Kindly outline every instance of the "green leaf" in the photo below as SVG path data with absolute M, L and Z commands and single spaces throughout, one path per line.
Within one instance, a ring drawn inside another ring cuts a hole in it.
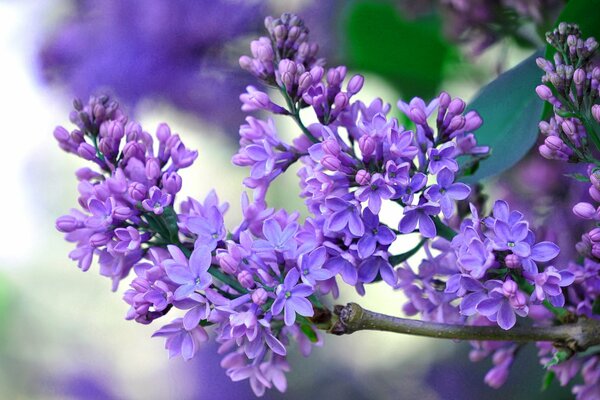
M 428 239 L 422 239 L 417 245 L 408 251 L 397 255 L 391 256 L 389 259 L 389 263 L 393 266 L 399 265 L 401 263 L 407 260 L 411 257 L 418 252 Z
M 594 302 L 593 303 L 592 309 L 592 313 L 596 315 L 600 315 L 600 298 L 596 298 Z
M 541 118 L 543 103 L 536 95 L 535 88 L 540 82 L 542 72 L 535 63 L 535 59 L 541 55 L 542 51 L 540 50 L 513 68 L 500 75 L 481 90 L 466 109 L 478 111 L 483 120 L 483 125 L 475 133 L 479 145 L 486 145 L 491 147 L 491 156 L 481 161 L 478 169 L 473 175 L 462 178 L 464 182 L 473 183 L 490 176 L 498 174 L 506 170 L 522 159 L 536 141 L 538 136 L 538 124 Z
M 555 376 L 555 372 L 553 371 L 546 371 L 546 372 L 543 378 L 541 390 L 544 391 L 548 389 L 554 380 Z
M 314 343 L 318 342 L 318 337 L 311 325 L 307 324 L 302 324 L 300 327 L 302 332 L 303 332 L 312 343 Z
M 559 364 L 567 360 L 572 357 L 574 353 L 571 350 L 567 349 L 559 349 L 554 353 L 553 357 L 550 361 L 545 364 L 544 368 L 548 368 Z
M 564 176 L 569 177 L 576 180 L 580 182 L 590 182 L 590 180 L 589 176 L 579 173 L 573 173 L 569 174 L 564 174 Z
M 407 98 L 415 96 L 427 98 L 435 96 L 443 77 L 445 63 L 458 59 L 456 49 L 443 38 L 439 16 L 432 15 L 414 20 L 408 20 L 399 15 L 397 7 L 393 3 L 379 2 L 355 1 L 349 8 L 343 22 L 343 26 L 347 40 L 345 44 L 347 63 L 351 68 L 372 72 L 378 74 L 390 82 Z

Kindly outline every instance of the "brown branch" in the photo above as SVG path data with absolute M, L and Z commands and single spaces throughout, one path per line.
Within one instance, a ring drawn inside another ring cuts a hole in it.
M 447 324 L 394 317 L 366 310 L 356 303 L 350 303 L 345 306 L 335 306 L 334 313 L 339 317 L 328 332 L 338 335 L 350 334 L 362 330 L 374 330 L 429 337 L 465 340 L 483 340 L 529 342 L 538 342 L 542 341 L 553 342 L 558 347 L 567 348 L 576 352 L 582 351 L 592 346 L 600 344 L 600 321 L 581 317 L 577 323 L 544 327 L 514 327 L 508 330 L 504 330 L 497 326 L 476 326 Z

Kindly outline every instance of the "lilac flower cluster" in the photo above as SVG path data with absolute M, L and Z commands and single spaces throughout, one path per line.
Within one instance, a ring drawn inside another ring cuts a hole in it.
M 203 202 L 190 198 L 181 202 L 177 213 L 173 205 L 182 183 L 177 171 L 190 165 L 196 158 L 164 124 L 157 129 L 158 149 L 154 151 L 152 137 L 127 118 L 109 98 L 92 98 L 85 107 L 76 101 L 72 120 L 78 128 L 71 132 L 59 127 L 54 133 L 63 149 L 95 163 L 100 171 L 79 170 L 81 210 L 58 219 L 56 227 L 78 246 L 71 255 L 85 271 L 97 254 L 102 274 L 112 277 L 114 288 L 132 269 L 135 275 L 123 299 L 131 306 L 126 317 L 146 325 L 172 312 L 180 315 L 154 333 L 165 338 L 169 355 L 191 360 L 212 331 L 223 355 L 222 366 L 233 381 L 247 380 L 258 397 L 268 388 L 286 389 L 287 351 L 294 341 L 305 356 L 322 339 L 318 330 L 331 328 L 331 314 L 323 297 L 337 298 L 341 281 L 365 295 L 365 285 L 381 280 L 409 297 L 405 311 L 433 321 L 469 324 L 496 324 L 507 330 L 517 323 L 517 316 L 529 316 L 538 324 L 552 323 L 552 312 L 559 313 L 566 301 L 563 289 L 578 279 L 577 273 L 546 265 L 559 254 L 557 245 L 547 241 L 538 242 L 523 215 L 499 200 L 490 216 L 480 219 L 476 206 L 471 206 L 471 218 L 455 204 L 468 198 L 472 189 L 457 180 L 471 173 L 490 150 L 478 145 L 473 133 L 483 122 L 475 111 L 466 111 L 465 102 L 444 92 L 428 103 L 419 98 L 397 104 L 412 126 L 405 128 L 389 115 L 391 107 L 378 98 L 368 105 L 352 98 L 361 90 L 364 80 L 359 74 L 348 78 L 345 66 L 327 68 L 301 19 L 291 14 L 265 20 L 268 35 L 251 42 L 251 56 L 243 56 L 239 63 L 267 88 L 250 87 L 240 97 L 243 111 L 259 111 L 288 116 L 294 120 L 302 134 L 288 144 L 279 137 L 273 120 L 249 116 L 240 128 L 240 148 L 232 163 L 250 169 L 244 183 L 254 194 L 242 196 L 242 222 L 229 232 L 223 221 L 228 207 L 212 191 Z M 301 222 L 299 213 L 269 208 L 265 199 L 271 183 L 294 163 L 299 162 L 300 188 L 310 216 Z M 479 355 L 498 354 L 496 366 L 488 380 L 496 387 L 506 375 L 516 348 L 482 343 Z M 403 234 L 419 234 L 421 242 L 405 254 L 392 254 L 389 247 Z M 427 255 L 415 273 L 405 261 L 423 246 Z M 381 212 L 385 206 L 398 209 L 396 220 L 388 221 Z M 305 126 L 299 111 L 313 114 L 318 122 Z
M 177 134 L 172 134 L 168 126 L 162 123 L 157 130 L 158 148 L 154 148 L 153 138 L 137 122 L 128 120 L 115 101 L 107 97 L 92 97 L 87 105 L 83 106 L 79 100 L 75 101 L 71 121 L 78 127 L 70 132 L 62 127 L 55 128 L 54 135 L 62 149 L 96 164 L 100 172 L 85 167 L 77 171 L 80 210 L 72 210 L 70 214 L 61 217 L 56 221 L 57 230 L 66 233 L 66 239 L 78 245 L 69 255 L 83 271 L 88 270 L 95 255 L 99 261 L 101 274 L 112 279 L 114 291 L 136 263 L 140 261 L 152 243 L 172 240 L 172 231 L 155 229 L 164 221 L 174 218 L 173 201 L 183 184 L 177 170 L 190 166 L 197 157 L 197 152 L 187 149 Z
M 541 58 L 537 58 L 537 64 L 545 73 L 542 80 L 543 84 L 535 88 L 539 97 L 553 106 L 554 116 L 548 121 L 539 122 L 540 132 L 546 136 L 545 143 L 539 147 L 540 152 L 545 158 L 572 162 L 590 162 L 593 158 L 591 145 L 600 150 L 600 130 L 596 127 L 600 121 L 600 107 L 598 103 L 600 92 L 600 67 L 594 59 L 598 48 L 598 42 L 591 37 L 584 40 L 577 25 L 569 24 L 563 22 L 553 31 L 547 34 L 548 43 L 557 49 L 552 61 Z

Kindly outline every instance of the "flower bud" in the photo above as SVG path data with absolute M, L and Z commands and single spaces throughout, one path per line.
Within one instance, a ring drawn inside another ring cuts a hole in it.
M 364 76 L 360 75 L 357 74 L 352 77 L 348 83 L 347 88 L 348 94 L 349 92 L 351 96 L 357 93 L 362 89 L 364 82 Z
M 340 93 L 337 93 L 334 99 L 334 102 L 335 110 L 340 111 L 345 108 L 348 104 L 349 103 L 349 99 L 347 94 L 342 92 L 338 92 Z
M 518 289 L 518 286 L 514 281 L 510 280 L 506 280 L 502 285 L 502 293 L 507 297 L 511 297 L 516 294 Z
M 600 104 L 594 104 L 591 109 L 593 118 L 599 123 L 600 123 Z
M 298 82 L 298 92 L 301 93 L 305 92 L 313 83 L 312 77 L 310 73 L 311 72 L 305 72 L 299 77 Z
M 355 180 L 359 185 L 363 186 L 369 184 L 371 177 L 370 173 L 363 169 L 360 170 L 356 172 Z
M 122 220 L 127 220 L 133 213 L 131 209 L 127 207 L 123 206 L 120 206 L 113 209 L 113 215 L 115 219 Z
M 147 188 L 144 184 L 137 182 L 132 182 L 129 187 L 128 192 L 132 199 L 136 201 L 141 201 L 145 199 L 147 194 Z
M 158 179 L 161 175 L 161 169 L 159 160 L 157 158 L 151 157 L 153 158 L 147 158 L 145 167 L 146 177 L 150 180 L 154 180 Z
M 253 302 L 258 305 L 263 305 L 266 301 L 268 297 L 268 293 L 262 288 L 258 288 L 252 293 L 251 297 Z
M 254 286 L 254 281 L 253 277 L 251 273 L 245 270 L 242 270 L 237 276 L 237 278 L 239 282 L 244 288 L 248 289 Z
M 584 202 L 580 202 L 575 205 L 572 210 L 575 215 L 583 219 L 592 219 L 596 217 L 596 210 L 590 203 Z
M 462 99 L 456 98 L 455 97 L 450 103 L 448 107 L 448 113 L 455 115 L 461 114 L 464 110 L 466 106 L 466 104 Z
M 334 139 L 332 138 L 331 138 L 324 140 L 322 145 L 325 152 L 330 155 L 337 157 L 341 151 L 339 143 Z
M 60 143 L 66 143 L 68 142 L 70 138 L 70 134 L 69 133 L 65 128 L 61 126 L 57 126 L 54 131 L 53 133 L 56 140 Z
M 372 136 L 368 135 L 363 135 L 358 139 L 359 148 L 363 156 L 363 157 L 367 157 L 371 155 L 375 152 L 376 146 L 376 141 Z
M 161 123 L 158 127 L 157 130 L 156 135 L 159 141 L 162 143 L 166 142 L 171 135 L 171 131 L 169 126 L 165 123 Z
M 182 186 L 182 180 L 180 176 L 177 172 L 169 172 L 162 175 L 162 186 L 166 192 L 172 195 L 176 194 L 181 190 Z
M 74 217 L 70 215 L 65 215 L 60 217 L 56 221 L 56 227 L 59 231 L 64 233 L 68 233 L 72 232 L 82 226 L 82 223 Z
M 427 122 L 427 116 L 423 110 L 419 108 L 415 107 L 414 107 L 409 110 L 409 118 L 415 123 L 421 125 L 425 125 Z
M 580 68 L 579 68 L 575 70 L 573 77 L 573 81 L 574 81 L 576 85 L 582 85 L 584 82 L 586 78 L 586 74 L 584 70 Z
M 515 269 L 520 267 L 521 263 L 520 259 L 517 255 L 513 254 L 510 254 L 505 257 L 505 263 L 508 268 Z
M 590 241 L 595 244 L 596 243 L 600 243 L 600 228 L 594 228 L 587 234 Z
M 600 191 L 597 187 L 592 185 L 588 190 L 588 192 L 594 201 L 600 202 Z
M 327 169 L 333 171 L 338 171 L 341 165 L 341 161 L 337 158 L 333 156 L 329 155 L 325 155 L 321 160 L 321 164 Z
M 93 234 L 89 239 L 89 244 L 93 247 L 98 247 L 106 245 L 110 240 L 111 239 L 111 235 L 107 232 L 100 232 Z
M 548 86 L 544 85 L 538 85 L 535 90 L 539 98 L 545 101 L 549 101 L 553 96 L 553 94 L 551 90 Z
M 77 150 L 78 155 L 87 160 L 95 160 L 96 158 L 96 151 L 94 147 L 89 144 L 84 142 L 80 144 Z

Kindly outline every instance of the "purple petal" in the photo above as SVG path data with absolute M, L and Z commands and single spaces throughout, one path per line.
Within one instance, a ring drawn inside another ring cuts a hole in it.
M 508 301 L 502 301 L 502 302 L 498 311 L 497 320 L 498 325 L 503 329 L 507 330 L 511 328 L 515 325 L 516 321 L 516 316 L 514 311 Z
M 195 277 L 199 276 L 204 272 L 208 271 L 211 264 L 212 259 L 211 252 L 209 248 L 204 246 L 200 246 L 193 251 L 190 257 L 189 264 L 191 270 Z
M 544 241 L 536 244 L 531 249 L 531 258 L 536 261 L 541 262 L 546 262 L 551 260 L 558 256 L 560 249 L 557 245 L 553 243 L 548 241 Z
M 207 316 L 206 307 L 198 306 L 189 310 L 185 315 L 183 319 L 183 325 L 186 330 L 190 331 L 199 325 L 199 324 L 202 319 L 206 319 Z
M 188 267 L 178 264 L 164 263 L 166 272 L 170 280 L 178 284 L 183 284 L 191 282 L 195 279 L 191 271 Z
M 419 221 L 419 230 L 422 236 L 429 238 L 435 237 L 437 233 L 435 225 L 431 217 L 425 214 L 421 214 L 418 219 Z
M 310 301 L 305 298 L 301 297 L 293 297 L 287 302 L 292 305 L 296 313 L 306 317 L 310 317 L 314 315 L 313 307 Z
M 375 238 L 371 235 L 365 235 L 358 241 L 357 246 L 358 253 L 361 259 L 366 259 L 374 253 L 376 246 L 377 242 Z
M 267 240 L 271 243 L 278 243 L 280 236 L 282 232 L 279 223 L 274 219 L 272 218 L 265 221 L 263 225 L 263 234 Z
M 405 233 L 410 233 L 414 231 L 417 225 L 419 219 L 417 212 L 413 211 L 406 211 L 400 222 L 399 227 L 400 232 Z
M 493 315 L 497 313 L 503 299 L 501 298 L 495 299 L 490 298 L 481 301 L 476 305 L 476 309 L 481 315 L 488 316 Z

